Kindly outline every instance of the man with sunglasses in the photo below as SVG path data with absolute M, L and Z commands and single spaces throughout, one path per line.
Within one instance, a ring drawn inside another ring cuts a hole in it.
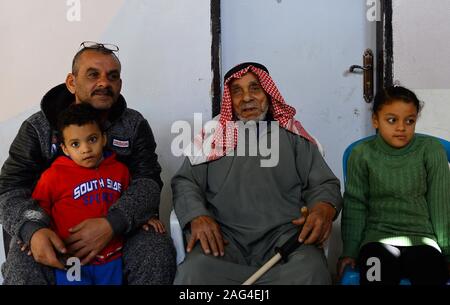
M 0 214 L 4 230 L 12 236 L 11 246 L 5 263 L 2 267 L 5 284 L 54 284 L 53 268 L 64 268 L 59 257 L 70 255 L 78 257 L 83 265 L 92 260 L 115 235 L 124 236 L 123 261 L 124 278 L 128 284 L 172 284 L 175 272 L 175 251 L 169 237 L 148 229 L 147 221 L 158 214 L 160 194 L 162 183 L 160 176 L 161 169 L 155 152 L 156 144 L 149 124 L 140 113 L 127 107 L 124 97 L 120 94 L 122 83 L 120 75 L 121 65 L 116 53 L 118 46 L 91 42 L 83 42 L 72 63 L 72 72 L 68 74 L 66 81 L 50 90 L 41 100 L 41 110 L 24 121 L 10 148 L 10 153 L 2 168 L 0 175 Z M 131 183 L 128 189 L 117 202 L 110 208 L 106 217 L 87 219 L 72 229 L 69 239 L 62 241 L 50 227 L 50 220 L 48 216 L 31 197 L 33 189 L 42 172 L 53 162 L 60 153 L 59 146 L 59 137 L 56 131 L 56 122 L 59 113 L 73 103 L 88 103 L 98 110 L 108 138 L 107 146 L 117 154 L 117 158 L 127 166 L 131 174 Z

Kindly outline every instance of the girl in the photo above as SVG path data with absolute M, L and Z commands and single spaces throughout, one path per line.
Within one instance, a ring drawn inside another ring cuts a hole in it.
M 439 141 L 435 138 L 415 134 L 415 125 L 421 108 L 421 104 L 414 93 L 403 87 L 397 86 L 386 88 L 376 95 L 373 107 L 372 122 L 377 132 L 376 136 L 360 143 L 353 149 L 348 161 L 342 220 L 343 255 L 338 264 L 338 271 L 340 276 L 346 265 L 359 268 L 361 284 L 398 284 L 402 276 L 409 278 L 412 284 L 431 284 L 442 285 L 447 281 L 450 261 L 450 174 L 446 153 Z

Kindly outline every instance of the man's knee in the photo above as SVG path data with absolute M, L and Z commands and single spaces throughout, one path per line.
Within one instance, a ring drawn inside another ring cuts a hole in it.
M 299 250 L 295 252 L 290 256 L 288 261 L 283 268 L 285 271 L 280 274 L 293 282 L 289 284 L 308 285 L 328 285 L 332 284 L 331 277 L 327 264 L 326 258 L 323 253 L 323 250 L 318 248 L 315 246 L 309 246 L 303 245 Z
M 150 231 L 139 230 L 139 231 L 125 239 L 123 251 L 124 259 L 128 261 L 129 260 L 139 259 L 140 260 L 145 259 L 162 262 L 161 263 L 175 264 L 176 253 L 171 238 L 166 234 L 161 234 L 152 230 Z
M 16 239 L 13 238 L 10 245 L 8 255 L 5 262 L 1 267 L 2 274 L 4 279 L 3 285 L 55 285 L 54 272 L 52 268 L 43 265 L 36 262 L 32 256 L 28 256 L 26 252 L 22 252 L 16 243 Z
M 176 253 L 172 242 L 168 235 L 158 233 L 152 230 L 148 231 L 140 230 L 138 232 L 126 238 L 123 251 L 125 277 L 129 284 L 172 284 L 176 270 Z
M 174 284 L 179 285 L 237 285 L 242 283 L 252 274 L 257 270 L 256 267 L 238 264 L 232 260 L 233 256 L 231 255 L 226 255 L 223 257 L 216 257 L 212 255 L 205 255 L 201 247 L 198 243 L 191 253 L 187 254 L 185 261 L 178 266 L 177 274 L 175 278 Z
M 217 278 L 220 275 L 215 273 L 216 269 L 212 261 L 214 258 L 203 254 L 199 252 L 192 252 L 186 255 L 186 259 L 178 267 L 174 283 L 176 285 L 198 285 L 211 283 L 209 277 L 214 274 Z

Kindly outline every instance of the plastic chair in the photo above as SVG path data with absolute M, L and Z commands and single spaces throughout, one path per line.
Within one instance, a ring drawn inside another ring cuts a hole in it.
M 341 281 L 341 285 L 359 285 L 360 283 L 360 275 L 358 270 L 354 269 L 350 266 L 346 266 L 344 270 L 343 275 Z M 399 285 L 411 285 L 410 279 L 404 278 L 402 280 L 401 278 Z
M 355 268 L 354 270 L 351 266 L 346 266 L 343 273 L 341 280 L 341 285 L 359 285 L 360 277 L 359 271 Z M 347 165 L 348 159 L 354 147 L 360 143 L 374 138 L 377 135 L 373 135 L 366 137 L 353 142 L 345 150 L 343 156 L 343 165 L 344 183 L 346 180 Z M 444 139 L 438 137 L 434 137 L 435 138 L 439 140 L 444 147 L 447 154 L 447 158 L 450 164 L 450 142 Z M 404 278 L 400 280 L 400 285 L 411 285 L 410 279 Z M 415 134 L 421 136 L 425 136 L 432 137 L 434 136 L 422 134 Z M 446 285 L 450 285 L 450 278 L 449 280 Z
M 176 214 L 173 208 L 170 214 L 170 229 L 171 235 L 176 251 L 177 255 L 176 259 L 177 265 L 181 264 L 184 260 L 186 255 L 185 250 L 185 245 L 183 232 L 180 225 Z M 318 149 L 322 156 L 326 155 L 322 146 L 318 140 L 314 137 L 313 137 L 317 144 Z M 326 257 L 328 257 L 328 239 L 324 245 L 324 252 Z
M 184 239 L 182 230 L 177 217 L 173 208 L 170 214 L 170 230 L 172 239 L 177 253 L 176 260 L 177 265 L 181 264 L 184 260 L 186 254 L 185 253 Z

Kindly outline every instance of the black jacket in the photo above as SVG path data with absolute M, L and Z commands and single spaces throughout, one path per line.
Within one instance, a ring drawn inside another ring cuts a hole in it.
M 56 135 L 56 118 L 60 111 L 75 101 L 75 97 L 67 89 L 64 83 L 50 90 L 43 98 L 41 104 L 41 110 L 33 115 L 23 122 L 17 135 L 10 147 L 9 156 L 2 167 L 0 175 L 0 218 L 4 228 L 10 235 L 17 236 L 27 244 L 35 231 L 49 225 L 49 218 L 39 206 L 31 197 L 33 189 L 42 172 L 47 169 L 58 155 L 60 151 Z M 110 111 L 105 126 L 108 139 L 108 148 L 116 152 L 118 160 L 127 165 L 130 171 L 132 180 L 128 189 L 117 202 L 110 208 L 107 217 L 113 228 L 114 234 L 125 234 L 140 226 L 152 216 L 158 213 L 162 182 L 160 177 L 161 169 L 155 153 L 156 144 L 150 127 L 148 123 L 139 112 L 128 108 L 124 99 L 121 95 Z

